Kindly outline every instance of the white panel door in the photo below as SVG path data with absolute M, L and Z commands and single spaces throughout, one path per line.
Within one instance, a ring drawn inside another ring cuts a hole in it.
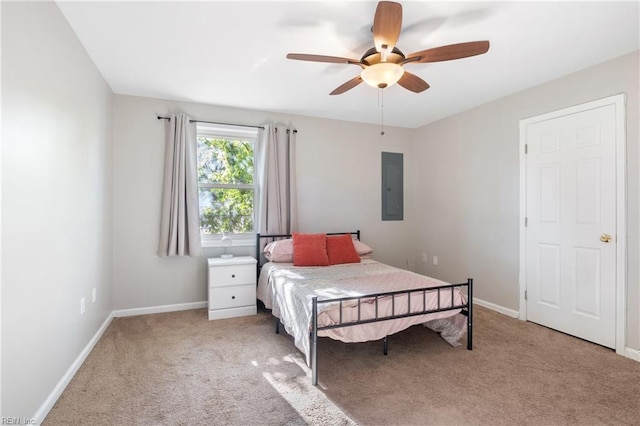
M 615 105 L 609 105 L 527 124 L 526 129 L 527 154 L 526 159 L 526 288 L 527 292 L 526 309 L 528 320 L 611 348 L 616 348 L 616 118 Z

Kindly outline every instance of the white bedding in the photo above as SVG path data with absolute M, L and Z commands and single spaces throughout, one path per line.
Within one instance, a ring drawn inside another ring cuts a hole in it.
M 309 363 L 310 349 L 309 334 L 311 327 L 312 296 L 318 296 L 318 300 L 439 286 L 449 284 L 442 281 L 380 263 L 371 259 L 363 259 L 361 263 L 318 267 L 296 267 L 289 263 L 267 263 L 262 268 L 258 283 L 257 297 L 283 324 L 287 332 L 294 337 L 295 344 L 306 356 Z M 319 335 L 347 342 L 361 342 L 381 339 L 416 324 L 433 322 L 440 330 L 443 326 L 442 318 L 448 321 L 443 325 L 448 330 L 443 335 L 449 343 L 455 344 L 465 331 L 466 317 L 460 315 L 460 309 L 429 314 L 319 331 Z M 318 304 L 318 326 L 339 324 L 340 309 L 338 304 Z M 427 309 L 436 309 L 438 305 L 438 294 L 429 291 L 423 299 L 423 292 L 412 292 L 411 297 L 411 312 L 422 311 L 425 304 Z M 441 290 L 440 295 L 440 308 L 451 307 L 453 290 L 453 307 L 466 303 L 466 296 L 459 288 Z M 342 322 L 355 321 L 358 313 L 357 304 L 345 302 L 343 306 Z M 378 300 L 378 316 L 391 315 L 392 309 L 391 297 L 385 297 Z M 394 297 L 393 310 L 396 315 L 407 313 L 407 296 Z M 360 309 L 361 319 L 373 318 L 375 314 L 375 305 L 371 299 L 371 303 L 362 303 Z

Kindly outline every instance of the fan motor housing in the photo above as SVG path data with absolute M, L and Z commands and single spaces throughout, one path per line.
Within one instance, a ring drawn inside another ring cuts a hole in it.
M 382 55 L 377 51 L 375 47 L 372 47 L 364 53 L 361 59 L 362 63 L 369 66 L 377 64 L 382 62 Z M 391 53 L 387 54 L 387 62 L 399 64 L 401 62 L 405 59 L 405 55 L 398 49 L 395 46 Z

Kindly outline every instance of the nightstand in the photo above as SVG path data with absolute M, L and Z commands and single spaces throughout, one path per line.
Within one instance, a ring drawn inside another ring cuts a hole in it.
M 248 256 L 240 256 L 231 258 L 208 258 L 208 316 L 209 320 L 242 316 L 257 314 L 256 297 L 256 259 Z

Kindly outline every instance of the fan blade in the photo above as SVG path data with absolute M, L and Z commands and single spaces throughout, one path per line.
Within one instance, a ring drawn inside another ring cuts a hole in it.
M 486 53 L 489 49 L 490 45 L 489 41 L 477 41 L 473 42 L 455 44 L 428 49 L 410 54 L 404 62 L 408 63 L 411 62 L 423 63 L 445 61 L 464 58 Z
M 338 87 L 329 94 L 332 95 L 336 95 L 341 94 L 353 88 L 359 84 L 363 81 L 361 77 L 358 74 L 358 76 L 350 80 Z
M 391 52 L 396 44 L 400 34 L 402 25 L 402 6 L 398 3 L 386 1 L 382 1 L 378 3 L 375 14 L 373 26 L 373 37 L 376 50 L 381 53 L 384 51 Z
M 416 93 L 419 93 L 429 88 L 430 87 L 428 83 L 419 77 L 409 72 L 405 71 L 403 75 L 398 82 L 398 84 L 406 89 Z
M 329 56 L 309 54 L 303 54 L 291 53 L 287 55 L 288 59 L 308 61 L 328 63 L 335 63 L 350 64 L 361 65 L 359 60 L 340 57 Z

